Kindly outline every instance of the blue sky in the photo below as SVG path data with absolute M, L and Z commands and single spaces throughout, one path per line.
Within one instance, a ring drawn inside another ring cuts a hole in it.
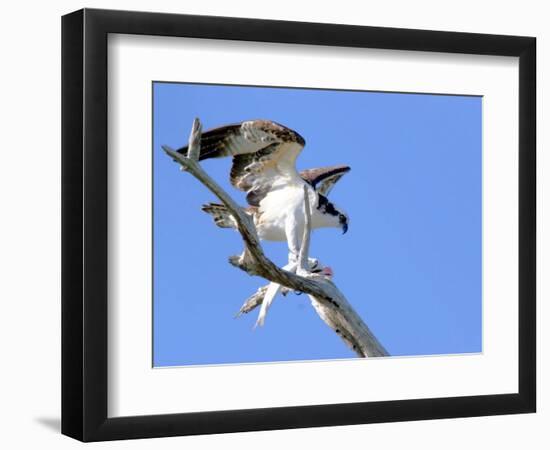
M 392 356 L 481 352 L 481 97 L 186 84 L 153 82 L 154 247 L 153 252 L 154 291 L 153 366 L 237 363 L 348 358 L 355 356 L 315 313 L 306 295 L 278 296 L 268 314 L 265 326 L 253 330 L 257 311 L 237 319 L 233 317 L 245 299 L 266 281 L 229 266 L 227 258 L 242 251 L 241 237 L 234 231 L 218 229 L 199 206 L 215 199 L 199 182 L 184 172 L 160 149 L 163 143 L 174 148 L 185 145 L 193 118 L 200 117 L 205 129 L 250 119 L 262 118 L 277 121 L 299 132 L 306 140 L 306 147 L 296 162 L 299 170 L 327 165 L 348 164 L 353 168 L 335 187 L 329 197 L 344 208 L 351 218 L 348 234 L 332 228 L 313 232 L 311 254 L 334 268 L 335 282 Z M 204 161 L 203 167 L 244 205 L 244 194 L 229 186 L 230 158 Z M 284 265 L 287 253 L 285 243 L 265 243 L 266 252 L 279 264 Z

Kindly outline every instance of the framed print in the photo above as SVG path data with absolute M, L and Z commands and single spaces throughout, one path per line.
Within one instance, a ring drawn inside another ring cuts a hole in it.
M 63 178 L 62 433 L 83 441 L 92 441 L 535 412 L 535 306 L 536 38 L 229 18 L 83 9 L 62 18 L 62 174 Z

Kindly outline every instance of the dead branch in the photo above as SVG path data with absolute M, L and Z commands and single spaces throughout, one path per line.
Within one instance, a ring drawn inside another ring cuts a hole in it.
M 297 274 L 279 268 L 265 255 L 252 220 L 221 186 L 204 171 L 199 163 L 201 126 L 199 120 L 195 119 L 190 136 L 188 156 L 181 155 L 167 146 L 163 146 L 164 151 L 207 188 L 225 205 L 236 221 L 238 230 L 244 242 L 244 251 L 242 255 L 230 257 L 230 263 L 251 275 L 260 276 L 273 283 L 281 284 L 285 289 L 306 293 L 309 297 L 314 308 L 322 320 L 339 335 L 344 342 L 360 357 L 369 357 L 388 356 L 387 352 L 364 322 L 331 280 L 322 274 L 309 272 L 308 263 L 309 244 L 311 231 L 309 198 L 306 189 L 304 189 L 304 202 L 306 222 L 302 241 Z M 267 288 L 265 285 L 246 301 L 238 314 L 246 313 L 262 303 Z

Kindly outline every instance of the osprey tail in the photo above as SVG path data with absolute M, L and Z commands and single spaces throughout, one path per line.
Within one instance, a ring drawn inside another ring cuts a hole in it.
M 224 205 L 220 204 L 212 203 L 204 204 L 201 209 L 212 216 L 215 224 L 221 228 L 236 228 L 236 223 L 232 216 Z

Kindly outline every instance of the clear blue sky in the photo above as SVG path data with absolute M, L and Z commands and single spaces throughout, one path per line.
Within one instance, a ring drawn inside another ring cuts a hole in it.
M 299 169 L 346 163 L 353 168 L 336 186 L 329 196 L 346 210 L 351 217 L 349 232 L 343 236 L 336 228 L 313 232 L 311 254 L 334 268 L 335 282 L 392 355 L 419 355 L 481 352 L 481 97 L 222 86 L 154 82 L 153 117 L 154 207 L 154 366 L 163 366 L 347 358 L 355 356 L 319 318 L 304 295 L 277 296 L 263 328 L 252 329 L 258 311 L 237 319 L 233 318 L 245 299 L 266 281 L 229 266 L 227 258 L 242 251 L 241 239 L 235 231 L 217 228 L 199 206 L 215 199 L 198 181 L 183 172 L 160 148 L 164 143 L 174 148 L 185 145 L 193 118 L 200 117 L 205 129 L 249 119 L 263 118 L 274 120 L 298 131 L 307 141 L 297 163 Z M 204 168 L 244 205 L 244 194 L 229 186 L 230 159 L 204 161 Z M 284 264 L 287 253 L 285 243 L 268 243 L 264 246 L 276 263 Z

